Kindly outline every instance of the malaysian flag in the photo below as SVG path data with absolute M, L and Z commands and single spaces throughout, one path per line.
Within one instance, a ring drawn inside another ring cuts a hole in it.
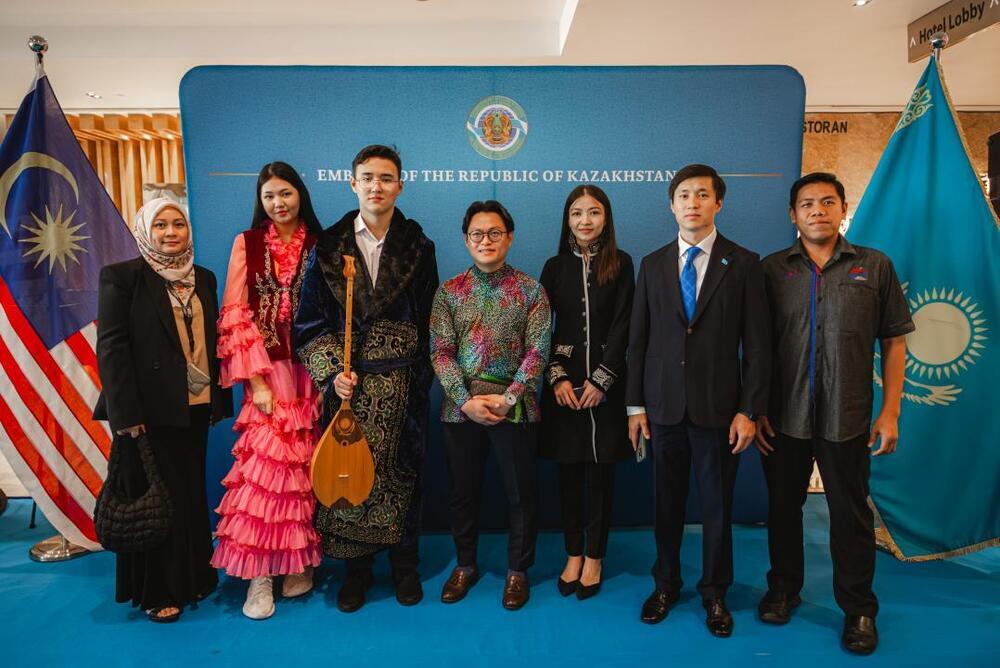
M 90 549 L 99 549 L 92 518 L 96 499 L 106 473 L 112 436 L 106 424 L 90 418 L 100 390 L 95 353 L 98 275 L 102 266 L 138 255 L 132 236 L 81 149 L 39 64 L 35 82 L 23 101 L 0 148 L 0 451 L 51 524 L 71 542 Z

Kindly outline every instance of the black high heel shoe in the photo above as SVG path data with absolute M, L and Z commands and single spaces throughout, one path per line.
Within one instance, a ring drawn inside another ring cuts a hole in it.
M 581 601 L 595 596 L 600 590 L 602 582 L 599 581 L 591 585 L 584 585 L 578 581 L 576 591 L 577 599 Z
M 568 597 L 578 591 L 579 583 L 579 579 L 569 582 L 564 581 L 561 576 L 557 578 L 557 584 L 559 593 L 564 597 Z

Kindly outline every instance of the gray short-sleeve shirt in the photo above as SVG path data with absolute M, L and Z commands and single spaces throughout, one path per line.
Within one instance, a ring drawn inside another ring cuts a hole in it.
M 768 256 L 762 261 L 772 320 L 773 365 L 768 415 L 774 429 L 798 439 L 817 437 L 836 442 L 846 441 L 867 432 L 871 426 L 873 394 L 873 364 L 876 341 L 906 334 L 916 329 L 890 258 L 875 249 L 852 245 L 841 235 L 829 263 L 817 269 L 799 240 L 791 247 Z

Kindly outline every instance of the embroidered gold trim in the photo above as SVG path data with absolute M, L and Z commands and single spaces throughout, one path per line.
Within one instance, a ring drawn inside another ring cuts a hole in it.
M 298 354 L 299 358 L 317 386 L 322 387 L 328 378 L 341 368 L 343 356 L 343 338 L 339 339 L 330 332 L 317 337 L 300 347 Z
M 992 547 L 1000 546 L 1000 537 L 989 539 L 985 541 L 943 552 L 912 556 L 908 557 L 902 551 L 894 540 L 870 496 L 868 502 L 879 525 L 875 530 L 876 545 L 881 549 L 890 553 L 899 560 L 908 563 L 915 563 L 956 557 L 965 555 Z
M 413 357 L 417 354 L 418 344 L 418 334 L 416 326 L 412 323 L 387 320 L 376 320 L 367 332 L 361 352 L 361 358 L 367 361 L 387 360 Z

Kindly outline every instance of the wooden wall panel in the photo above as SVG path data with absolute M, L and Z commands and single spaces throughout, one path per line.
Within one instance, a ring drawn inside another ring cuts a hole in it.
M 67 114 L 66 118 L 84 152 L 114 203 L 126 221 L 130 222 L 142 203 L 143 185 L 151 183 L 183 184 L 185 180 L 179 116 L 175 114 L 157 113 L 149 114 Z M 0 141 L 9 129 L 14 114 L 0 115 Z
M 805 117 L 802 172 L 825 171 L 836 173 L 844 184 L 851 215 L 857 205 L 870 179 L 899 119 L 899 114 L 892 112 L 872 113 L 807 113 Z M 1000 130 L 1000 112 L 958 112 L 959 120 L 969 146 L 971 161 L 977 174 L 984 178 L 987 171 L 987 140 L 990 135 Z

